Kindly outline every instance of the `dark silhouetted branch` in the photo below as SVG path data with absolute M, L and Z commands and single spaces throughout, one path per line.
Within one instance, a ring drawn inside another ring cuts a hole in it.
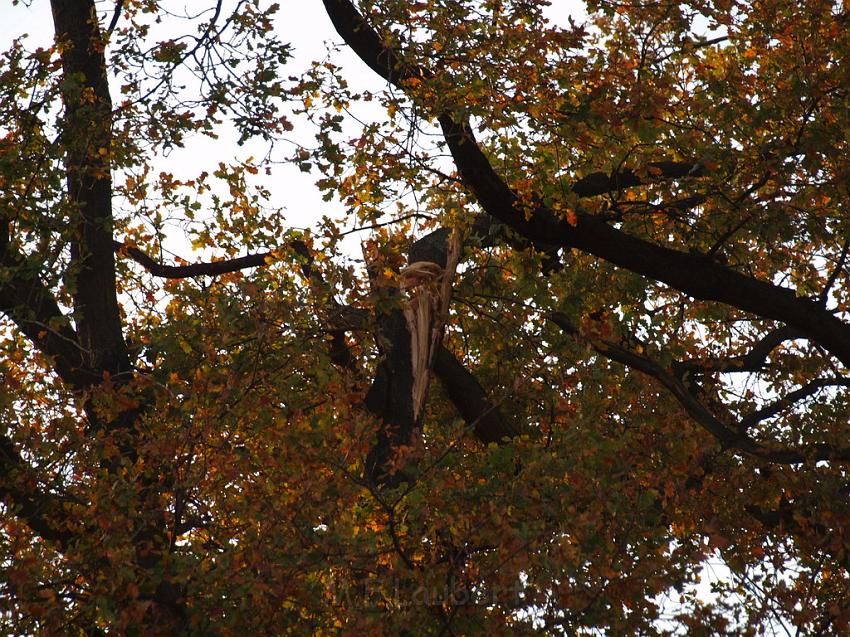
M 28 468 L 8 437 L 0 435 L 0 500 L 6 500 L 16 514 L 20 518 L 36 533 L 45 539 L 56 544 L 61 550 L 65 550 L 73 536 L 68 530 L 63 530 L 63 521 L 68 517 L 60 499 L 33 486 L 31 476 L 26 475 Z
M 669 286 L 696 299 L 721 302 L 762 317 L 780 321 L 799 330 L 835 355 L 845 366 L 850 367 L 850 326 L 810 299 L 797 297 L 793 290 L 751 277 L 699 255 L 668 248 L 628 234 L 608 224 L 602 219 L 578 210 L 572 223 L 535 201 L 522 200 L 496 172 L 476 141 L 469 126 L 450 112 L 436 113 L 445 139 L 464 183 L 474 194 L 485 211 L 531 241 L 578 249 L 608 261 L 613 264 Z M 349 46 L 375 71 L 387 81 L 403 89 L 405 78 L 424 77 L 424 70 L 405 63 L 398 52 L 384 48 L 381 39 L 348 0 L 325 0 L 326 9 L 337 30 Z M 670 170 L 687 174 L 694 168 L 676 164 Z
M 737 372 L 757 372 L 764 369 L 767 358 L 773 350 L 785 341 L 805 338 L 804 334 L 798 330 L 788 327 L 780 327 L 765 334 L 745 355 L 727 358 L 692 359 L 676 363 L 676 369 L 681 372 L 701 373 L 706 372 L 732 373 Z
M 112 148 L 112 105 L 107 78 L 104 35 L 100 30 L 94 0 L 53 0 L 51 4 L 56 37 L 59 47 L 65 81 L 60 83 L 65 111 L 62 124 L 67 182 L 68 199 L 73 208 L 70 275 L 73 285 L 74 320 L 83 354 L 89 367 L 120 377 L 131 371 L 130 359 L 124 339 L 117 297 L 113 245 L 112 189 L 110 155 Z
M 268 265 L 272 255 L 271 251 L 225 260 L 182 265 L 167 265 L 159 263 L 138 248 L 127 246 L 115 241 L 114 245 L 117 252 L 124 252 L 153 275 L 158 277 L 173 279 L 189 278 L 199 276 L 215 276 L 250 268 Z
M 779 414 L 800 401 L 813 395 L 820 390 L 829 387 L 850 387 L 850 379 L 838 378 L 820 378 L 813 380 L 783 396 L 779 399 L 760 409 L 756 410 L 742 418 L 739 426 L 745 430 L 764 420 Z
M 434 365 L 434 371 L 452 402 L 466 423 L 472 427 L 477 438 L 485 444 L 503 442 L 518 435 L 516 428 L 503 416 L 498 407 L 489 400 L 483 388 L 473 374 L 450 352 L 442 345 L 437 352 Z
M 4 275 L 0 284 L 0 311 L 11 319 L 36 347 L 50 359 L 57 374 L 70 388 L 83 389 L 101 380 L 101 375 L 85 367 L 83 353 L 76 333 L 69 320 L 62 312 L 54 296 L 37 274 L 9 244 L 7 223 L 0 223 L 0 264 Z
M 581 197 L 591 197 L 632 187 L 649 184 L 662 179 L 680 178 L 705 175 L 705 170 L 701 165 L 688 162 L 660 161 L 648 163 L 647 176 L 641 176 L 631 169 L 625 169 L 608 174 L 603 172 L 597 172 L 589 174 L 573 183 L 570 190 Z
M 642 354 L 638 354 L 615 342 L 606 340 L 590 339 L 589 344 L 599 355 L 641 372 L 655 379 L 671 393 L 692 419 L 715 438 L 723 448 L 735 450 L 764 461 L 780 464 L 799 464 L 811 461 L 850 460 L 850 448 L 820 443 L 809 445 L 799 449 L 783 448 L 772 448 L 747 436 L 739 423 L 734 423 L 731 415 L 727 415 L 727 422 L 723 422 L 708 409 L 686 384 L 666 368 Z M 555 312 L 548 318 L 567 334 L 581 338 L 579 331 L 564 314 Z
M 530 217 L 522 211 L 523 205 L 519 198 L 498 176 L 466 127 L 443 115 L 440 120 L 447 141 L 463 178 L 486 211 L 532 240 L 542 240 L 585 251 L 623 268 L 668 285 L 697 299 L 721 302 L 763 317 L 786 323 L 822 345 L 850 368 L 850 326 L 842 321 L 810 299 L 797 297 L 792 290 L 750 277 L 702 256 L 667 248 L 625 233 L 591 215 L 579 213 L 575 225 L 557 217 L 547 206 L 537 206 Z

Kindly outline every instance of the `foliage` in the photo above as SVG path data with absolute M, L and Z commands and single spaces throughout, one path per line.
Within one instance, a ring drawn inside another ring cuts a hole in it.
M 300 70 L 273 25 L 298 18 L 294 6 L 235 0 L 183 15 L 167 2 L 128 0 L 104 7 L 87 0 L 52 2 L 56 39 L 52 47 L 30 51 L 22 38 L 1 55 L 0 78 L 0 310 L 3 314 L 0 404 L 0 617 L 8 634 L 130 635 L 341 634 L 757 634 L 781 628 L 814 635 L 850 631 L 850 444 L 848 273 L 848 14 L 835 2 L 704 0 L 628 3 L 588 0 L 585 18 L 553 23 L 545 0 L 323 0 L 343 44 L 381 81 L 379 92 L 355 89 L 334 55 Z M 323 220 L 310 229 L 296 228 L 276 206 L 272 168 L 282 160 L 312 174 L 328 206 Z M 223 157 L 217 169 L 185 178 L 158 168 L 172 149 L 232 132 L 240 143 L 264 144 L 263 159 Z M 177 236 L 212 261 L 166 263 L 163 256 Z M 729 568 L 710 593 L 696 585 L 707 559 Z M 352 254 L 350 235 L 360 236 L 363 260 Z M 412 392 L 424 381 L 428 399 L 420 405 Z

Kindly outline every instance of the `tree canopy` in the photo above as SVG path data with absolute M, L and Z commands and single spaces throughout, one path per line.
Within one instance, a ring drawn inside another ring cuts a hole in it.
M 322 0 L 338 38 L 325 58 L 301 65 L 275 25 L 299 20 L 299 2 L 193 2 L 52 0 L 54 44 L 36 50 L 23 36 L 2 53 L 0 73 L 0 623 L 13 635 L 273 635 L 764 634 L 839 634 L 850 629 L 850 275 L 849 14 L 835 0 L 659 0 L 648 2 L 589 1 L 571 19 L 555 20 L 546 0 Z M 262 152 L 252 159 L 222 142 L 217 169 L 176 176 L 160 166 L 172 150 L 227 134 Z M 286 210 L 288 187 L 276 182 L 279 164 L 296 166 L 311 177 L 325 202 L 321 220 L 307 229 Z M 346 53 L 377 80 L 378 91 L 356 87 Z M 700 574 L 711 559 L 728 569 L 708 587 Z

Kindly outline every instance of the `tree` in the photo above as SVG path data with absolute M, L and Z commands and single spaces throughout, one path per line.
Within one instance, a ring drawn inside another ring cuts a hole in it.
M 159 2 L 53 0 L 55 44 L 32 51 L 19 39 L 3 54 L 0 161 L 0 308 L 3 314 L 0 462 L 1 616 L 11 634 L 669 634 L 752 634 L 783 627 L 798 634 L 840 634 L 850 625 L 850 442 L 848 283 L 847 13 L 835 2 L 703 0 L 639 3 L 588 1 L 586 21 L 550 24 L 544 0 L 408 1 L 323 0 L 340 40 L 384 83 L 381 92 L 355 91 L 332 56 L 293 76 L 289 49 L 272 28 L 282 9 L 253 0 L 221 2 L 185 16 Z M 186 180 L 156 168 L 159 157 L 199 136 L 213 137 L 230 126 L 243 142 L 267 142 L 265 160 L 241 159 Z M 329 210 L 319 227 L 297 230 L 269 200 L 271 167 L 282 157 L 316 176 Z M 180 233 L 211 260 L 169 263 L 162 243 Z M 708 596 L 693 587 L 707 558 L 729 568 Z M 293 127 L 315 132 L 315 145 L 283 145 Z M 363 261 L 351 257 L 351 225 L 360 230 Z

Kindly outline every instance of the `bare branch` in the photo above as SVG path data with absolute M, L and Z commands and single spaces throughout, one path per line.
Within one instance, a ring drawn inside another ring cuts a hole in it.
M 790 392 L 781 398 L 760 409 L 756 410 L 742 418 L 739 425 L 741 429 L 745 430 L 764 420 L 779 414 L 798 402 L 813 395 L 823 388 L 830 387 L 850 387 L 850 379 L 838 378 L 819 378 L 811 381 L 799 388 Z
M 176 266 L 161 264 L 139 249 L 131 246 L 126 246 L 119 242 L 114 242 L 115 250 L 120 253 L 124 252 L 153 275 L 162 278 L 174 279 L 189 278 L 199 276 L 215 276 L 254 267 L 261 267 L 269 264 L 273 257 L 271 252 L 266 252 L 240 257 L 233 259 Z
M 632 351 L 613 341 L 592 339 L 588 342 L 594 350 L 603 357 L 644 373 L 660 382 L 673 396 L 697 424 L 701 426 L 708 432 L 726 449 L 732 449 L 765 461 L 778 464 L 799 464 L 811 461 L 830 460 L 850 461 L 850 449 L 822 443 L 812 444 L 799 449 L 785 448 L 771 448 L 747 436 L 739 423 L 734 423 L 731 416 L 727 414 L 728 422 L 724 422 L 714 415 L 682 381 L 664 367 L 646 356 Z M 566 333 L 576 337 L 581 336 L 576 328 L 563 313 L 553 313 L 548 318 Z
M 107 38 L 111 35 L 117 25 L 123 6 L 125 0 L 117 0 L 115 4 L 112 17 L 109 25 L 106 30 L 106 34 Z
M 786 326 L 772 330 L 766 334 L 744 355 L 726 358 L 692 359 L 676 363 L 676 368 L 680 373 L 689 372 L 693 373 L 714 372 L 726 373 L 743 372 L 757 372 L 764 369 L 767 358 L 773 350 L 785 341 L 805 338 L 804 334 L 797 330 Z
M 825 308 L 827 305 L 829 293 L 835 283 L 845 264 L 848 254 L 848 248 L 850 248 L 850 239 L 845 239 L 838 261 L 832 272 L 831 272 L 822 292 L 821 293 L 819 299 L 820 304 Z
M 669 179 L 702 176 L 706 174 L 704 168 L 699 164 L 689 162 L 659 161 L 649 163 L 648 178 L 641 177 L 633 169 L 626 169 L 615 171 L 610 174 L 599 172 L 592 173 L 576 181 L 571 187 L 572 192 L 581 197 L 591 197 L 632 187 L 649 184 L 662 179 Z

